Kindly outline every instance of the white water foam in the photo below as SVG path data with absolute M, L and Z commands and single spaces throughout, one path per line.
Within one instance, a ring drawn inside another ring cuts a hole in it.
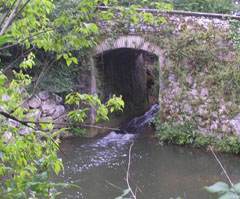
M 80 172 L 84 170 L 89 169 L 93 167 L 98 167 L 103 165 L 112 168 L 115 166 L 120 166 L 118 165 L 122 164 L 115 160 L 117 160 L 117 158 L 122 157 L 126 157 L 128 152 L 129 144 L 133 142 L 134 140 L 135 135 L 133 134 L 119 134 L 115 132 L 111 132 L 106 136 L 100 139 L 93 143 L 81 145 L 82 146 L 80 147 L 85 149 L 84 153 L 84 157 L 79 154 L 79 157 L 71 161 L 71 167 L 68 166 L 68 163 L 65 164 L 67 169 L 73 170 L 71 171 L 74 172 Z M 75 164 L 72 164 L 74 160 Z M 79 162 L 81 162 L 81 165 L 79 165 Z M 123 162 L 122 162 L 123 165 L 125 163 Z

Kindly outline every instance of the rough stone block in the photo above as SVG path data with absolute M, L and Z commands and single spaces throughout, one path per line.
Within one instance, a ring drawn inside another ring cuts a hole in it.
M 50 99 L 51 95 L 52 94 L 48 91 L 40 91 L 42 92 L 38 92 L 40 93 L 38 94 L 41 100 L 45 100 Z
M 28 103 L 30 108 L 36 109 L 40 107 L 41 105 L 41 99 L 38 97 L 33 97 L 35 98 L 30 99 Z
M 56 108 L 56 104 L 55 100 L 51 99 L 49 99 L 47 100 L 42 102 L 41 109 L 43 113 L 47 115 L 51 115 L 55 112 Z
M 65 109 L 63 105 L 57 105 L 55 111 L 53 115 L 53 119 L 55 119 L 63 115 L 65 111 Z

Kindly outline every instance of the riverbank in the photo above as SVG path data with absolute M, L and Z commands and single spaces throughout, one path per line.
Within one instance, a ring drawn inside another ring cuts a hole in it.
M 210 146 L 215 150 L 223 152 L 231 152 L 239 155 L 240 149 L 240 137 L 234 134 L 230 135 L 226 134 L 203 134 L 198 131 L 198 126 L 197 122 L 187 121 L 187 120 L 181 123 L 175 123 L 170 121 L 162 122 L 158 119 L 155 119 L 152 121 L 155 126 L 156 130 L 155 132 L 155 136 L 159 141 L 160 144 L 166 143 L 170 143 L 182 146 L 189 145 L 193 147 L 202 148 L 206 148 Z

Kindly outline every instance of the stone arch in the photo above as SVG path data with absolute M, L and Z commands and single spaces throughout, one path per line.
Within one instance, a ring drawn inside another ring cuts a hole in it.
M 128 48 L 138 50 L 142 50 L 148 52 L 157 56 L 158 57 L 159 67 L 159 106 L 161 103 L 161 98 L 163 85 L 162 82 L 162 68 L 164 65 L 165 60 L 164 57 L 164 53 L 165 51 L 157 45 L 144 39 L 143 37 L 139 36 L 127 35 L 129 36 L 121 36 L 116 39 L 110 38 L 103 40 L 96 48 L 92 54 L 91 59 L 92 70 L 91 77 L 91 94 L 95 94 L 97 90 L 96 79 L 97 72 L 95 60 L 96 57 L 109 51 L 125 48 Z M 92 121 L 96 118 L 92 111 L 91 115 Z
M 159 58 L 163 56 L 163 50 L 158 46 L 146 40 L 142 37 L 140 36 L 136 36 L 131 35 L 127 36 L 120 36 L 120 37 L 116 39 L 110 38 L 106 39 L 99 44 L 95 50 L 95 52 L 93 56 L 95 56 L 102 53 L 106 51 L 108 51 L 121 48 L 130 48 L 139 50 L 143 50 L 149 52 L 158 56 Z

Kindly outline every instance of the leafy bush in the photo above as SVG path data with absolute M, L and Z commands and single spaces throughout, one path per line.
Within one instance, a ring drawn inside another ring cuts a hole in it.
M 172 121 L 164 122 L 162 123 L 159 119 L 155 119 L 152 121 L 156 128 L 156 135 L 159 140 L 160 144 L 169 143 L 171 143 L 179 145 L 189 145 L 195 147 L 206 147 L 211 146 L 215 149 L 220 151 L 231 152 L 238 154 L 240 151 L 240 137 L 236 135 L 228 136 L 230 135 L 218 134 L 223 136 L 220 137 L 222 138 L 218 138 L 215 134 L 215 136 L 208 135 L 204 135 L 199 132 L 197 122 L 186 120 L 183 122 L 179 123 L 171 122 Z
M 50 136 L 42 131 L 37 129 L 35 125 L 30 125 L 22 121 L 26 116 L 27 109 L 22 108 L 18 105 L 21 104 L 26 93 L 22 88 L 31 82 L 30 77 L 23 74 L 21 70 L 19 73 L 15 73 L 16 79 L 11 81 L 10 85 L 5 84 L 7 79 L 6 76 L 0 73 L 0 114 L 0 165 L 0 198 L 38 198 L 36 197 L 53 198 L 59 194 L 55 188 L 55 187 L 60 185 L 64 186 L 68 186 L 68 184 L 59 184 L 50 181 L 50 172 L 54 171 L 57 175 L 63 168 L 62 160 L 57 157 L 58 141 L 54 141 L 56 135 L 62 131 L 58 131 Z M 30 56 L 21 66 L 21 68 L 29 67 L 33 61 Z M 45 123 L 45 128 L 52 130 L 53 126 L 51 124 L 47 125 Z M 10 124 L 14 121 L 19 123 L 18 124 L 12 125 Z M 11 111 L 11 115 L 7 113 Z M 26 133 L 21 133 L 22 130 Z
M 219 199 L 240 199 L 240 183 L 235 184 L 231 187 L 227 184 L 223 182 L 216 182 L 214 185 L 210 186 L 206 186 L 205 189 L 207 191 L 214 194 L 216 193 L 220 195 Z
M 237 6 L 236 1 L 232 0 L 161 0 L 161 2 L 168 3 L 172 5 L 175 11 L 176 10 L 192 11 L 199 12 L 216 13 L 220 13 L 229 14 L 234 12 L 237 10 Z M 142 0 L 126 1 L 128 0 L 121 0 L 120 3 L 125 6 L 128 6 L 136 4 L 141 4 Z M 157 1 L 149 0 L 144 2 L 146 2 L 146 3 L 142 5 L 146 8 L 155 8 L 153 3 Z

